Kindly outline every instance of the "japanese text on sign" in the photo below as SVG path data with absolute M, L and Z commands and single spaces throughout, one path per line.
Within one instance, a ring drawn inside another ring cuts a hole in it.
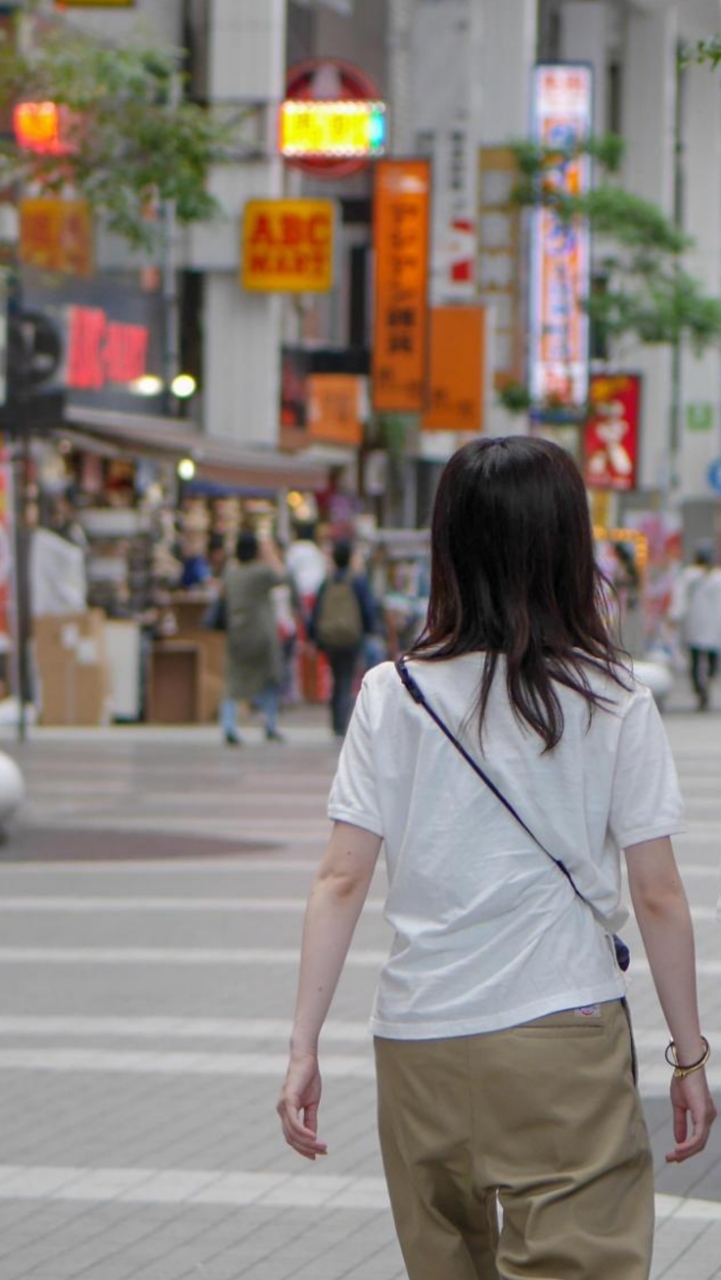
M 243 225 L 242 265 L 242 284 L 247 290 L 272 292 L 325 292 L 333 285 L 335 205 L 330 200 L 298 199 L 294 200 L 252 200 L 246 204 Z
M 535 401 L 554 401 L 571 407 L 585 404 L 588 388 L 588 320 L 584 305 L 589 292 L 590 252 L 588 225 L 584 220 L 562 221 L 551 207 L 534 210 L 531 238 L 531 281 L 529 338 L 531 391 Z M 592 72 L 590 66 L 541 65 L 534 71 L 534 138 L 544 147 L 558 150 L 558 160 L 552 170 L 544 172 L 544 183 L 575 197 L 588 189 L 590 182 L 590 158 L 573 153 L 574 147 L 589 134 L 592 122 Z
M 385 149 L 387 127 L 384 103 L 379 102 L 355 101 L 326 101 L 288 100 L 281 105 L 280 122 L 280 149 L 282 154 L 289 157 L 298 156 L 346 156 L 369 157 L 381 155 Z
M 101 390 L 107 383 L 128 384 L 145 375 L 149 335 L 148 329 L 140 325 L 111 321 L 102 309 L 94 307 L 71 306 L 68 311 L 66 387 L 80 390 Z
M 422 160 L 404 161 L 379 161 L 376 169 L 374 215 L 375 278 L 375 325 L 373 351 L 373 403 L 378 411 L 419 412 L 425 407 L 426 397 L 428 250 L 429 226 L 430 163 Z

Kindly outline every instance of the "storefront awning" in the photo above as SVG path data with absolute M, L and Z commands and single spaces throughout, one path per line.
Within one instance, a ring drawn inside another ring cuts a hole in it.
M 287 488 L 318 490 L 326 487 L 329 467 L 335 458 L 305 457 L 301 454 L 284 454 L 272 449 L 252 448 L 204 435 L 185 422 L 177 419 L 96 409 L 68 403 L 64 414 L 69 436 L 79 442 L 81 437 L 132 456 L 145 456 L 174 461 L 191 457 L 196 465 L 198 477 L 207 481 L 271 492 Z

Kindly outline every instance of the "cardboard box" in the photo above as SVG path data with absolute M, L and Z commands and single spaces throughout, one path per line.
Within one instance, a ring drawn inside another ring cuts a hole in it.
M 104 665 L 97 663 L 77 666 L 74 673 L 74 724 L 88 726 L 106 724 L 109 720 L 109 673 Z
M 74 658 L 72 654 L 57 649 L 44 652 L 42 656 L 37 652 L 37 673 L 40 697 L 41 723 L 51 725 L 69 725 L 73 724 L 74 702 Z
M 109 722 L 109 672 L 106 654 L 105 631 L 105 616 L 101 610 L 93 609 L 80 614 L 50 615 L 36 618 L 34 622 L 35 655 L 40 698 L 41 723 L 48 725 L 101 725 Z

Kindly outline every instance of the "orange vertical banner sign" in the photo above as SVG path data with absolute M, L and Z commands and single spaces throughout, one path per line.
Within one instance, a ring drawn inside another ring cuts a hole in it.
M 485 309 L 479 306 L 432 307 L 430 314 L 430 361 L 428 406 L 421 420 L 422 429 L 473 432 L 482 431 L 485 383 Z
M 428 310 L 427 305 L 431 174 L 430 162 L 426 160 L 378 160 L 375 165 L 374 211 L 375 293 L 375 316 L 373 346 L 372 380 L 374 409 L 383 412 L 420 412 L 425 408 L 427 395 Z

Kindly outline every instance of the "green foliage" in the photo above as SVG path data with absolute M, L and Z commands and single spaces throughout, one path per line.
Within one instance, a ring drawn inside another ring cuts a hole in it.
M 521 383 L 511 382 L 500 389 L 498 395 L 499 401 L 510 413 L 525 413 L 532 407 L 532 401 L 528 387 Z
M 715 69 L 721 62 L 721 32 L 708 39 L 698 41 L 694 44 L 684 46 L 680 51 L 679 60 L 682 68 L 693 63 L 700 64 L 710 63 Z
M 687 341 L 697 355 L 721 339 L 721 299 L 707 296 L 702 287 L 684 268 L 684 255 L 693 243 L 657 206 L 632 194 L 610 181 L 608 175 L 617 172 L 623 156 L 623 141 L 613 135 L 584 142 L 581 146 L 561 152 L 523 141 L 514 147 L 519 172 L 513 199 L 523 207 L 548 207 L 566 224 L 585 218 L 593 235 L 599 238 L 603 256 L 599 263 L 604 276 L 604 289 L 592 291 L 586 308 L 600 335 L 608 340 L 631 338 L 648 345 L 677 345 Z M 577 196 L 559 188 L 557 174 L 559 165 L 582 154 L 593 156 L 601 176 L 592 190 Z M 520 412 L 527 407 L 528 389 L 512 386 L 500 395 L 507 408 Z M 715 60 L 721 63 L 721 35 L 716 42 Z M 710 42 L 705 57 L 711 58 Z
M 201 106 L 175 99 L 177 53 L 140 44 L 107 47 L 64 29 L 45 34 L 29 54 L 7 45 L 0 47 L 0 107 L 8 107 L 18 100 L 37 101 L 50 100 L 68 109 L 68 132 L 73 151 L 61 157 L 43 156 L 20 150 L 11 142 L 0 143 L 0 186 L 13 181 L 37 182 L 49 194 L 71 184 L 105 220 L 108 228 L 136 247 L 151 248 L 157 231 L 147 213 L 161 201 L 174 201 L 177 219 L 184 224 L 210 219 L 218 212 L 218 205 L 205 186 L 209 165 L 221 157 L 228 135 Z
M 405 414 L 393 414 L 383 413 L 378 416 L 378 420 L 381 442 L 388 452 L 391 458 L 399 460 L 405 456 L 405 444 L 414 420 L 412 415 Z

